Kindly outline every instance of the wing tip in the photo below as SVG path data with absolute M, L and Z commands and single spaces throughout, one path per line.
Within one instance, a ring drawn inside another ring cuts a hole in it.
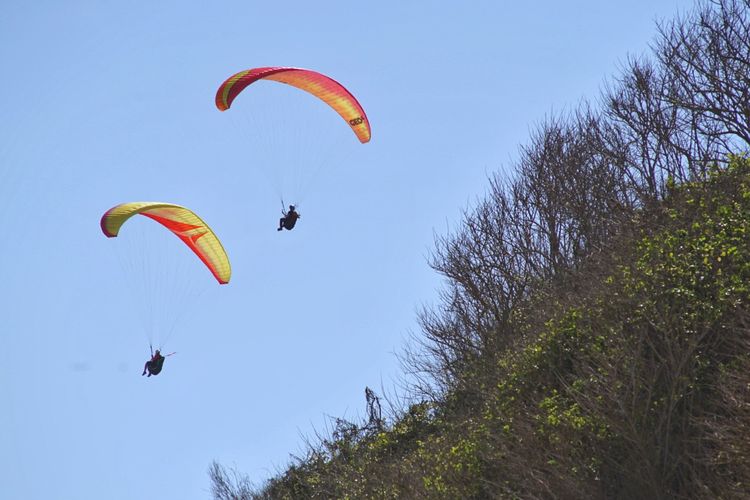
M 110 238 L 117 237 L 117 232 L 112 232 L 108 229 L 107 225 L 107 221 L 109 214 L 117 207 L 113 207 L 104 213 L 100 220 L 100 227 L 104 235 Z

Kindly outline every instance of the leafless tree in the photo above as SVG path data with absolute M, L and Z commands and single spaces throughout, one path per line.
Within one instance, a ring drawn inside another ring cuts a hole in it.
M 211 490 L 214 500 L 252 500 L 254 497 L 252 491 L 252 486 L 248 477 L 234 469 L 227 470 L 217 462 L 213 462 L 209 468 L 209 475 L 212 485 Z
M 670 87 L 664 96 L 666 101 L 695 114 L 696 118 L 692 125 L 700 135 L 724 140 L 728 143 L 739 141 L 742 147 L 750 146 L 750 17 L 750 0 L 712 0 L 701 2 L 696 11 L 670 22 L 662 24 L 659 28 L 660 36 L 655 47 L 656 54 L 670 83 Z
M 380 399 L 368 386 L 365 390 L 368 417 L 366 428 L 373 431 L 379 431 L 383 429 L 384 423 L 382 416 L 382 411 Z

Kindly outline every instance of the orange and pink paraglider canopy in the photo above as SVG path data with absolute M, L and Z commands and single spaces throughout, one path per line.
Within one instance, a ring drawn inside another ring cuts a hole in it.
M 222 111 L 229 109 L 233 101 L 246 87 L 259 80 L 270 80 L 287 84 L 307 92 L 319 98 L 336 111 L 349 125 L 362 143 L 368 142 L 371 137 L 370 125 L 364 110 L 355 97 L 341 84 L 329 77 L 315 71 L 298 68 L 284 67 L 261 67 L 242 71 L 231 76 L 218 88 L 215 101 L 217 108 Z

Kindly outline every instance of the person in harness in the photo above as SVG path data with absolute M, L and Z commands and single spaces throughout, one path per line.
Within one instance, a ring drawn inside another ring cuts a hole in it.
M 143 372 L 142 376 L 148 372 L 148 377 L 151 377 L 153 375 L 157 375 L 161 372 L 166 357 L 161 355 L 160 350 L 157 349 L 152 355 L 151 359 L 145 363 Z
M 282 210 L 283 217 L 279 221 L 279 226 L 276 231 L 282 231 L 285 227 L 287 230 L 291 230 L 294 228 L 297 221 L 301 216 L 296 210 L 294 205 L 289 205 L 289 211 Z

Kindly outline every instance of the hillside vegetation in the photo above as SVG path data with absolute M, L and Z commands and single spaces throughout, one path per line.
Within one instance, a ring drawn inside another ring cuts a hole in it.
M 621 76 L 608 84 L 597 105 L 583 102 L 575 112 L 550 118 L 540 124 L 520 152 L 513 177 L 493 176 L 488 196 L 465 214 L 460 229 L 437 240 L 431 265 L 447 279 L 440 304 L 420 313 L 422 329 L 403 356 L 409 390 L 407 403 L 392 402 L 384 418 L 379 397 L 367 389 L 367 422 L 334 421 L 332 432 L 311 443 L 306 454 L 261 486 L 252 485 L 243 475 L 214 463 L 209 470 L 215 499 L 380 498 L 624 498 L 746 498 L 750 489 L 750 266 L 750 68 L 750 0 L 701 1 L 691 13 L 659 26 L 651 57 L 630 59 Z

